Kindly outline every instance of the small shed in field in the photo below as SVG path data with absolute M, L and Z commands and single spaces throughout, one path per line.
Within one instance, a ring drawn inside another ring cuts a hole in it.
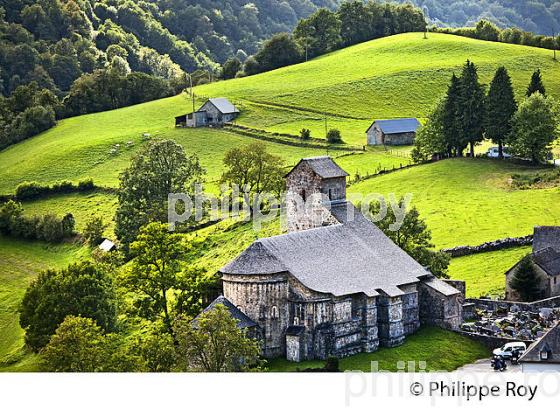
M 175 117 L 175 125 L 185 127 L 221 126 L 234 120 L 240 113 L 238 109 L 226 98 L 212 98 L 208 100 L 195 112 Z
M 403 119 L 381 120 L 375 120 L 366 132 L 368 145 L 412 145 L 415 139 L 417 130 L 421 125 L 419 121 L 415 118 L 401 118 Z

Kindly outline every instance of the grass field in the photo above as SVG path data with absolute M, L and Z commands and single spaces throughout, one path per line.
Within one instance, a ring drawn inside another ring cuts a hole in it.
M 520 261 L 522 257 L 531 252 L 531 247 L 521 247 L 492 252 L 484 253 L 457 258 L 452 259 L 449 269 L 449 274 L 452 279 L 467 281 L 467 297 L 474 298 L 482 296 L 503 297 L 505 292 L 505 273 L 513 266 Z
M 36 357 L 25 350 L 23 346 L 23 331 L 19 326 L 17 310 L 26 288 L 30 281 L 42 270 L 49 268 L 59 268 L 87 257 L 87 250 L 78 246 L 70 245 L 48 245 L 37 242 L 20 241 L 0 236 L 0 371 L 30 371 L 36 369 Z
M 426 327 L 421 329 L 415 334 L 407 338 L 402 346 L 391 348 L 381 348 L 377 351 L 372 353 L 362 353 L 340 360 L 340 370 L 345 371 L 353 371 L 372 372 L 372 362 L 377 362 L 377 370 L 388 371 L 394 372 L 408 370 L 408 362 L 414 362 L 414 370 L 418 371 L 420 362 L 425 362 L 425 371 L 452 371 L 464 365 L 489 356 L 490 352 L 480 344 L 465 337 L 439 328 Z M 298 363 L 290 362 L 284 359 L 275 359 L 268 362 L 268 370 L 272 372 L 293 372 L 299 369 L 323 367 L 324 362 L 317 360 Z
M 554 96 L 560 95 L 560 74 L 557 61 L 552 60 L 552 51 L 522 46 L 475 40 L 462 37 L 433 33 L 425 40 L 422 33 L 408 33 L 370 41 L 340 50 L 305 63 L 254 76 L 206 85 L 195 88 L 195 93 L 202 96 L 228 96 L 246 111 L 239 119 L 239 123 L 271 130 L 296 133 L 303 127 L 310 128 L 315 137 L 324 137 L 324 121 L 326 112 L 329 126 L 340 128 L 346 141 L 355 144 L 363 144 L 365 128 L 375 119 L 411 116 L 425 118 L 436 100 L 444 93 L 452 72 L 459 72 L 466 60 L 470 59 L 478 65 L 482 82 L 488 85 L 498 65 L 505 65 L 511 75 L 518 98 L 523 95 L 532 73 L 537 68 L 541 68 L 548 91 Z
M 532 233 L 535 225 L 560 225 L 560 188 L 536 190 L 511 190 L 508 181 L 513 172 L 534 172 L 534 168 L 524 168 L 505 161 L 461 159 L 454 159 L 412 168 L 373 178 L 351 186 L 348 192 L 361 194 L 378 193 L 385 195 L 394 193 L 399 196 L 409 193 L 413 195 L 411 205 L 416 206 L 432 231 L 434 244 L 439 248 L 453 247 L 459 245 L 477 245 L 487 241 L 513 236 L 524 236 Z

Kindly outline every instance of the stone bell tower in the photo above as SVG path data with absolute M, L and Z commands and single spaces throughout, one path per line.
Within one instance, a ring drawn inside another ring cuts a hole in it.
M 346 201 L 346 179 L 349 175 L 328 156 L 321 157 L 304 158 L 287 174 L 286 179 L 287 193 L 286 204 L 288 232 L 295 232 L 332 224 L 337 222 L 328 211 L 331 205 Z

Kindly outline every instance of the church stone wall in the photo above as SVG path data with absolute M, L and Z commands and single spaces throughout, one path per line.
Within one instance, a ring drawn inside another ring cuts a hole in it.
M 431 325 L 451 329 L 457 329 L 462 321 L 462 299 L 461 294 L 447 296 L 437 291 L 423 282 L 418 286 L 419 292 L 420 323 L 424 325 Z
M 272 275 L 230 275 L 224 274 L 222 278 L 224 290 L 224 296 L 259 325 L 262 330 L 263 346 L 263 356 L 268 357 L 275 357 L 285 355 L 285 330 L 289 325 L 288 321 L 289 313 L 287 276 L 282 274 Z
M 381 346 L 390 347 L 396 346 L 402 343 L 405 337 L 405 332 L 403 322 L 403 304 L 401 296 L 391 297 L 384 295 L 379 295 L 377 304 L 378 314 L 378 321 L 379 341 Z

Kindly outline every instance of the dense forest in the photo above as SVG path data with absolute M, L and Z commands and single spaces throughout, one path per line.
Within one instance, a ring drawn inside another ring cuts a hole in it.
M 397 0 L 401 3 L 411 3 L 421 8 L 431 24 L 442 26 L 460 27 L 473 26 L 482 19 L 492 22 L 502 28 L 517 27 L 523 30 L 549 36 L 556 34 L 560 31 L 560 2 L 552 0 L 531 0 L 527 1 L 513 0 L 453 0 L 449 1 L 439 0 Z

